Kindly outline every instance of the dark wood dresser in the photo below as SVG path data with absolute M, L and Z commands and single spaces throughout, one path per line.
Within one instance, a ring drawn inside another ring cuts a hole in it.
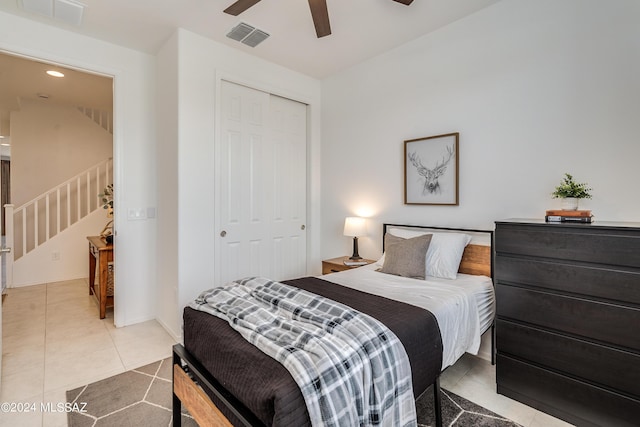
M 496 337 L 497 355 L 497 392 L 579 426 L 640 426 L 640 223 L 595 222 L 591 224 L 561 223 L 517 219 L 496 222 L 495 241 L 495 272 L 497 311 Z

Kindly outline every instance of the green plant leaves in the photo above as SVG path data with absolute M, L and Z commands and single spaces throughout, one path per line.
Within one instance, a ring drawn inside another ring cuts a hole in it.
M 555 189 L 555 190 L 552 194 L 553 198 L 576 198 L 580 199 L 585 198 L 591 199 L 592 197 L 590 193 L 593 190 L 585 183 L 576 183 L 572 175 L 568 173 L 565 173 L 565 177 L 561 182 Z

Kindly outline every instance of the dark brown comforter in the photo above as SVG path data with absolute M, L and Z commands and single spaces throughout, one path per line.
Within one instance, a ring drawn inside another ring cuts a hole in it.
M 265 354 L 248 342 L 223 320 L 209 314 L 186 307 L 184 311 L 184 343 L 186 350 L 200 362 L 225 388 L 241 401 L 266 425 L 281 426 L 302 426 L 311 425 L 303 397 L 297 385 L 287 370 L 279 363 Z M 432 384 L 440 373 L 442 361 L 442 343 L 439 329 L 436 319 L 429 311 L 410 305 L 345 287 L 314 277 L 308 277 L 282 282 L 343 303 L 380 321 L 396 334 L 405 347 L 411 366 L 415 399 Z M 231 412 L 222 410 L 233 423 L 235 421 Z

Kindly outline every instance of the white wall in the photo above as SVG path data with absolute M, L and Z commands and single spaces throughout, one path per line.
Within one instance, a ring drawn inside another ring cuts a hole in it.
M 109 221 L 104 210 L 99 209 L 86 216 L 73 226 L 73 231 L 63 231 L 34 249 L 26 256 L 20 258 L 13 264 L 13 287 L 19 287 L 47 283 L 86 278 L 89 270 L 88 262 L 89 246 L 87 236 L 98 235 Z M 54 260 L 53 253 L 58 253 L 58 258 Z
M 117 234 L 115 240 L 115 325 L 122 326 L 154 318 L 156 309 L 154 296 L 155 286 L 156 228 L 155 220 L 127 220 L 128 209 L 155 207 L 156 200 L 155 133 L 155 62 L 152 56 L 35 22 L 12 15 L 0 12 L 0 50 L 22 55 L 69 67 L 87 70 L 114 77 L 114 132 L 115 228 Z
M 16 208 L 89 168 L 112 157 L 113 150 L 112 135 L 74 107 L 55 105 L 49 101 L 21 100 L 19 110 L 11 112 L 12 147 L 11 158 L 11 200 Z M 99 214 L 86 219 L 82 224 L 64 230 L 56 235 L 49 242 L 17 260 L 14 267 L 13 282 L 14 287 L 81 278 L 88 276 L 87 249 L 86 235 L 97 235 L 108 221 L 104 210 L 99 209 Z M 22 254 L 22 232 L 16 232 L 13 247 L 14 254 Z M 99 206 L 97 195 L 99 190 L 93 188 L 92 206 Z M 39 216 L 42 220 L 45 215 L 44 206 L 40 203 Z M 39 236 L 45 236 L 44 222 L 39 229 Z M 34 235 L 29 231 L 27 239 L 33 242 Z M 19 229 L 23 221 L 17 220 L 14 225 Z M 58 252 L 58 258 L 53 262 L 53 252 Z
M 165 207 L 177 201 L 177 212 L 162 213 L 161 229 L 172 228 L 172 221 L 177 221 L 177 264 L 159 266 L 160 270 L 169 272 L 166 277 L 158 273 L 160 292 L 168 300 L 175 301 L 172 307 L 170 303 L 163 304 L 157 318 L 177 337 L 181 336 L 181 315 L 183 307 L 202 291 L 215 286 L 214 247 L 219 231 L 214 228 L 214 188 L 216 176 L 214 165 L 214 148 L 217 99 L 216 95 L 221 79 L 227 79 L 309 104 L 309 166 L 308 251 L 308 269 L 319 273 L 321 268 L 319 245 L 320 237 L 319 205 L 320 195 L 319 181 L 320 165 L 320 82 L 316 80 L 183 30 L 178 30 L 177 41 L 173 37 L 163 48 L 159 56 L 159 80 L 165 88 L 158 90 L 163 101 L 178 100 L 177 122 L 170 108 L 160 110 L 159 122 L 169 135 L 161 135 L 159 162 L 170 163 L 171 156 L 177 156 L 174 164 L 167 167 L 170 174 L 177 172 L 178 188 L 166 188 L 159 194 L 160 205 Z M 177 57 L 178 69 L 163 66 L 171 63 L 173 57 Z M 169 242 L 176 237 L 170 235 L 165 239 Z M 175 87 L 167 87 L 173 80 Z M 173 282 L 177 273 L 178 283 Z
M 157 67 L 158 71 L 157 86 L 158 112 L 158 147 L 157 151 L 158 177 L 158 214 L 157 219 L 159 232 L 157 236 L 158 246 L 162 248 L 157 254 L 157 319 L 177 340 L 181 335 L 182 319 L 177 307 L 179 278 L 178 273 L 178 216 L 179 212 L 178 197 L 178 109 L 179 105 L 178 92 L 178 35 L 176 32 L 163 46 L 157 54 Z
M 640 3 L 634 0 L 511 0 L 502 2 L 323 81 L 322 182 L 323 258 L 350 253 L 351 239 L 342 236 L 343 217 L 354 214 L 369 216 L 370 236 L 360 239 L 360 255 L 375 258 L 381 254 L 381 223 L 385 221 L 492 229 L 494 221 L 510 217 L 543 218 L 545 210 L 561 206 L 550 194 L 566 172 L 572 173 L 578 181 L 587 181 L 593 188 L 593 199 L 583 202 L 580 207 L 593 210 L 596 220 L 640 221 L 640 201 L 638 197 L 640 136 Z M 411 206 L 403 204 L 403 140 L 460 131 L 460 206 Z
M 92 166 L 112 157 L 113 146 L 111 134 L 75 108 L 51 105 L 43 102 L 24 100 L 20 104 L 20 110 L 11 113 L 12 150 L 11 155 L 11 187 L 12 203 L 17 207 Z

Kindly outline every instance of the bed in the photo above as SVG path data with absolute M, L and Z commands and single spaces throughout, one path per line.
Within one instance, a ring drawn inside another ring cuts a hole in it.
M 442 370 L 451 365 L 465 352 L 477 353 L 481 334 L 493 326 L 494 304 L 491 276 L 492 266 L 492 231 L 487 231 L 383 224 L 383 237 L 409 239 L 426 234 L 446 238 L 462 234 L 469 237 L 460 250 L 464 250 L 454 273 L 455 279 L 429 276 L 419 280 L 376 271 L 392 262 L 384 257 L 393 256 L 393 251 L 387 251 L 381 260 L 372 265 L 319 277 L 299 278 L 285 283 L 348 305 L 379 320 L 397 335 L 407 351 L 413 382 L 413 394 L 417 398 L 432 385 L 437 426 L 441 424 L 439 375 Z M 310 425 L 309 415 L 299 390 L 286 369 L 245 340 L 223 320 L 187 306 L 184 312 L 184 345 L 174 345 L 174 426 L 180 426 L 180 409 L 183 404 L 201 425 Z M 427 258 L 427 264 L 435 262 L 435 271 L 448 266 L 446 260 Z

